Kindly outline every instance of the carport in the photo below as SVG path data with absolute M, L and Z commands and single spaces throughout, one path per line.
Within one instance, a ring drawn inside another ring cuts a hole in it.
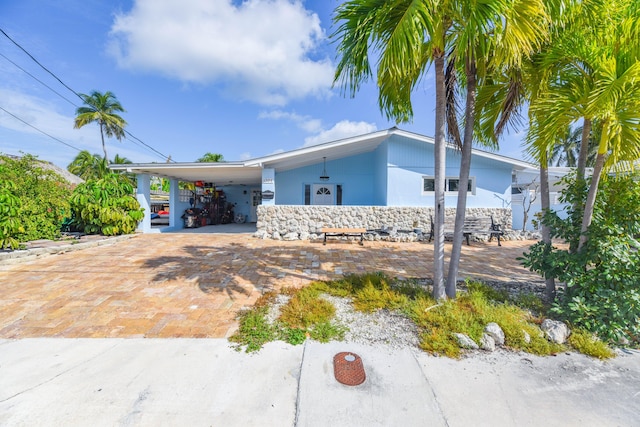
M 174 231 L 184 228 L 184 223 L 182 217 L 186 209 L 198 204 L 204 193 L 204 187 L 196 187 L 196 191 L 186 190 L 180 190 L 178 182 L 197 183 L 207 183 L 207 193 L 211 188 L 215 191 L 223 192 L 228 203 L 233 203 L 237 214 L 245 215 L 247 222 L 256 222 L 255 209 L 261 202 L 261 188 L 263 169 L 261 165 L 247 165 L 243 162 L 195 163 L 147 163 L 110 165 L 111 170 L 118 170 L 137 175 L 137 186 L 136 195 L 141 207 L 145 209 L 145 216 L 139 226 L 139 230 L 145 233 Z M 151 225 L 151 176 L 168 179 L 170 183 L 169 200 L 169 222 L 168 226 L 156 228 Z

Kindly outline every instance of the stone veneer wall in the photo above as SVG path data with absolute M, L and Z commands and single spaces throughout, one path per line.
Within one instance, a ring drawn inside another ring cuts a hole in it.
M 429 207 L 396 207 L 374 206 L 322 206 L 292 205 L 259 205 L 257 211 L 257 225 L 256 237 L 289 240 L 306 240 L 310 238 L 315 238 L 322 227 L 349 228 L 363 228 L 375 230 L 386 228 L 395 228 L 399 230 L 413 230 L 417 227 L 428 233 L 430 227 L 430 219 L 433 214 L 434 209 Z M 467 208 L 467 217 L 487 217 L 491 215 L 497 223 L 502 224 L 505 231 L 511 230 L 512 224 L 512 212 L 510 208 Z M 446 223 L 454 224 L 455 208 L 445 208 Z

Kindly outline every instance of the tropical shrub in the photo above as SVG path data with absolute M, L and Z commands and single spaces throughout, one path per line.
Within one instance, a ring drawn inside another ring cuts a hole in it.
M 74 223 L 78 229 L 88 234 L 102 234 L 107 236 L 133 233 L 144 215 L 139 203 L 133 194 L 133 186 L 125 175 L 111 173 L 102 178 L 90 180 L 76 187 L 70 201 Z
M 569 245 L 565 248 L 558 248 L 539 243 L 531 247 L 521 260 L 526 267 L 546 277 L 554 277 L 567 286 L 559 293 L 551 311 L 575 326 L 596 334 L 602 339 L 612 342 L 630 341 L 640 344 L 640 241 L 640 184 L 636 175 L 620 175 L 604 177 L 598 192 L 593 221 L 587 232 L 588 242 L 580 252 L 574 250 L 580 235 L 575 219 L 582 216 L 572 206 L 584 206 L 580 203 L 586 189 L 572 177 L 565 181 L 566 188 L 561 200 L 569 204 L 568 218 L 562 219 L 554 212 L 547 212 L 541 220 L 550 227 L 553 236 L 564 239 Z
M 23 242 L 40 239 L 55 239 L 60 237 L 60 229 L 65 216 L 69 215 L 69 200 L 71 193 L 71 185 L 64 178 L 52 171 L 43 167 L 43 163 L 34 156 L 26 154 L 20 158 L 14 158 L 6 156 L 0 156 L 0 180 L 4 182 L 11 182 L 13 186 L 11 193 L 19 200 L 15 217 L 20 226 L 18 229 L 14 227 L 13 238 L 19 242 Z
M 15 190 L 15 186 L 13 182 L 4 180 L 0 182 L 0 249 L 16 249 L 20 242 L 14 237 L 23 231 L 18 218 L 18 212 L 20 205 L 20 199 L 14 194 Z

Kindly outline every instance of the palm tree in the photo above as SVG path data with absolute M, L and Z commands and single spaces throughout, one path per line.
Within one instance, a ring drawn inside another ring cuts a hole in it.
M 224 158 L 222 154 L 213 153 L 207 152 L 200 158 L 195 161 L 198 162 L 224 162 Z
M 83 150 L 77 155 L 71 163 L 67 166 L 67 170 L 77 176 L 85 180 L 103 178 L 108 172 L 108 168 L 103 158 L 98 154 L 91 154 L 88 150 Z
M 102 157 L 98 154 L 92 154 L 86 150 L 81 151 L 67 167 L 67 170 L 77 176 L 85 180 L 94 179 L 100 179 L 111 173 L 115 173 L 109 170 L 109 167 Z M 121 157 L 117 153 L 111 163 L 116 164 L 131 164 L 132 162 L 125 157 Z M 123 173 L 129 178 L 133 182 L 135 175 Z M 124 172 L 118 171 L 116 173 L 122 173 Z
M 108 163 L 108 157 L 104 138 L 105 134 L 109 137 L 115 137 L 119 142 L 125 135 L 124 128 L 127 124 L 125 120 L 116 113 L 125 111 L 113 93 L 109 91 L 103 94 L 97 91 L 92 91 L 90 95 L 80 94 L 86 106 L 77 107 L 74 128 L 80 128 L 90 123 L 97 122 L 99 125 L 103 151 L 104 153 L 104 161 Z
M 393 118 L 397 123 L 410 121 L 413 116 L 411 96 L 416 84 L 424 76 L 427 66 L 434 63 L 436 95 L 434 152 L 435 150 L 434 263 L 433 295 L 436 300 L 445 299 L 444 278 L 444 201 L 446 145 L 445 136 L 446 93 L 445 74 L 446 34 L 451 24 L 450 11 L 452 0 L 441 1 L 431 0 L 418 1 L 406 0 L 389 1 L 385 0 L 350 0 L 337 8 L 333 22 L 340 25 L 331 38 L 339 38 L 338 52 L 339 58 L 334 83 L 340 81 L 344 93 L 349 92 L 352 97 L 365 82 L 373 77 L 369 55 L 370 49 L 379 52 L 380 58 L 378 63 L 376 80 L 379 90 L 378 100 L 380 108 L 388 118 Z
M 582 217 L 581 235 L 577 250 L 581 250 L 587 242 L 587 231 L 591 221 L 601 172 L 623 162 L 640 158 L 640 131 L 638 115 L 640 100 L 640 7 L 634 0 L 610 0 L 602 2 L 584 2 L 584 7 L 578 7 L 574 26 L 566 26 L 543 58 L 543 62 L 556 64 L 542 94 L 530 107 L 541 120 L 531 139 L 533 151 L 550 153 L 559 134 L 581 116 L 585 118 L 585 124 L 597 123 L 596 133 L 600 134 L 597 154 Z M 583 130 L 579 163 L 580 168 L 585 167 L 588 148 L 588 132 Z
M 458 1 L 455 5 L 451 30 L 447 36 L 451 47 L 450 60 L 456 62 L 460 73 L 465 76 L 466 94 L 464 121 L 464 137 L 462 143 L 458 193 L 453 243 L 446 286 L 447 297 L 455 299 L 457 278 L 462 245 L 468 187 L 474 130 L 479 125 L 476 121 L 476 100 L 477 84 L 483 84 L 493 62 L 497 62 L 500 66 L 518 64 L 522 56 L 532 53 L 539 45 L 547 30 L 548 20 L 544 5 L 541 0 L 497 0 L 492 2 Z
M 573 129 L 567 129 L 562 135 L 558 142 L 554 145 L 550 154 L 549 165 L 577 168 L 579 163 L 580 155 L 584 153 L 581 149 L 582 136 L 585 133 L 584 126 L 579 126 Z M 587 148 L 585 152 L 585 167 L 593 167 L 597 151 L 597 135 L 587 129 Z M 596 125 L 595 130 L 600 129 Z M 591 127 L 591 123 L 589 123 L 588 127 Z

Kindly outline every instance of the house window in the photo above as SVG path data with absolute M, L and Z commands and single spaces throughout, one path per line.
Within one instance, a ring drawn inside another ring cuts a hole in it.
M 304 204 L 306 205 L 310 205 L 311 203 L 311 186 L 307 184 L 306 186 L 305 184 L 304 195 Z
M 336 204 L 338 205 L 342 205 L 342 185 L 337 185 L 336 188 Z
M 460 182 L 459 178 L 453 177 L 446 177 L 445 180 L 445 193 L 457 193 L 459 188 Z M 435 192 L 435 178 L 431 176 L 423 176 L 423 187 L 422 194 L 428 194 Z M 471 177 L 468 182 L 467 191 L 472 194 L 475 194 L 475 177 Z

